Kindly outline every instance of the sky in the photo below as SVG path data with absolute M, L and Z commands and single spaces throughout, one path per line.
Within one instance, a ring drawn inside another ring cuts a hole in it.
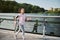
M 38 6 L 48 10 L 48 9 L 53 8 L 60 8 L 60 0 L 15 0 L 16 2 L 21 3 L 26 3 Z

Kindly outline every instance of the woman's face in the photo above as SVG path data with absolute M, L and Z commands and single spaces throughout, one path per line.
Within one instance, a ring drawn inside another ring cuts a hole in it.
M 25 12 L 23 7 L 20 11 L 22 14 Z

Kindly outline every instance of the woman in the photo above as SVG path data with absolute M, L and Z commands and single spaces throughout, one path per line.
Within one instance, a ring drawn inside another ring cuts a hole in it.
M 23 40 L 24 40 L 24 34 L 25 36 L 24 31 L 24 26 L 26 17 L 24 13 L 25 12 L 24 8 L 19 9 L 21 8 L 19 8 L 18 12 L 19 10 L 19 14 L 17 16 L 19 17 L 17 19 L 19 20 L 18 24 L 19 26 L 19 30 L 15 33 L 15 37 L 16 39 L 17 35 L 20 31 L 21 29 L 22 33 L 22 36 Z M 16 21 L 15 24 L 16 26 Z

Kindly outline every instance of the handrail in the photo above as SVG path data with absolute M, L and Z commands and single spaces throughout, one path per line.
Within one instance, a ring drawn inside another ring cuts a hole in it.
M 60 16 L 31 16 L 25 15 L 28 17 L 39 18 L 55 18 L 53 17 L 57 18 L 60 18 Z M 17 15 L 0 15 L 0 16 L 9 17 L 15 17 Z
M 43 31 L 43 37 L 45 37 L 45 29 L 46 25 L 45 27 L 46 22 L 46 18 L 60 18 L 60 16 L 28 16 L 26 17 L 38 18 L 44 18 L 44 22 Z M 6 17 L 12 17 L 14 18 L 16 16 L 11 16 L 7 15 L 9 16 L 5 15 Z M 4 15 L 0 15 L 0 16 L 4 16 Z M 6 19 L 7 19 L 8 18 L 6 18 Z

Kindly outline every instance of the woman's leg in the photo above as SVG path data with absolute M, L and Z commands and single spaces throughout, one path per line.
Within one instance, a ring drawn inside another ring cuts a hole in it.
M 24 30 L 24 25 L 21 25 L 22 36 L 23 40 L 24 40 L 24 35 L 25 37 Z
M 20 31 L 20 27 L 19 25 L 19 30 L 15 32 L 15 39 L 16 39 L 18 34 Z
M 17 36 L 20 31 L 20 27 L 19 25 L 19 29 L 16 33 Z

